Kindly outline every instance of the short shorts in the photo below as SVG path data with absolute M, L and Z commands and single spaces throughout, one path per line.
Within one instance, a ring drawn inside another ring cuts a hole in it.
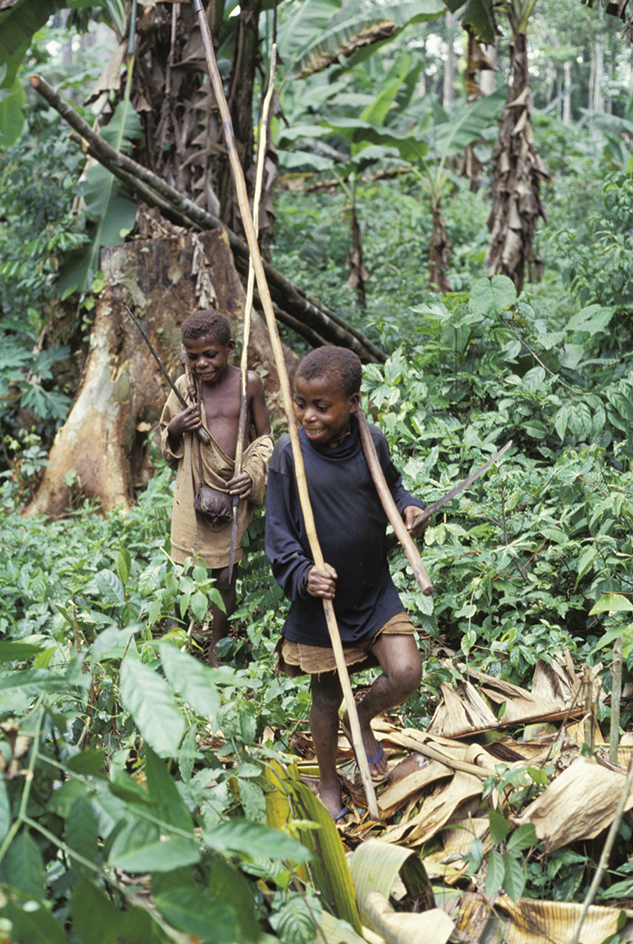
M 290 677 L 296 677 L 303 674 L 313 675 L 333 671 L 337 668 L 333 648 L 313 646 L 295 642 L 281 637 L 274 650 L 278 657 L 277 670 Z M 417 631 L 406 612 L 402 611 L 389 619 L 375 635 L 365 640 L 342 645 L 346 666 L 355 666 L 355 672 L 378 666 L 378 661 L 371 651 L 378 637 L 382 635 L 411 635 Z

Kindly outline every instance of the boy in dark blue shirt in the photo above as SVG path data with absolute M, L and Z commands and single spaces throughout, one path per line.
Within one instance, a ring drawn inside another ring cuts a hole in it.
M 311 676 L 312 702 L 309 721 L 320 771 L 319 796 L 336 820 L 345 814 L 336 764 L 341 689 L 321 598 L 332 598 L 347 664 L 353 672 L 378 665 L 384 670 L 358 706 L 360 725 L 372 777 L 383 780 L 388 766 L 382 746 L 372 732 L 371 719 L 405 701 L 420 685 L 421 661 L 412 626 L 392 581 L 385 551 L 386 517 L 363 454 L 356 415 L 360 406 L 361 362 L 349 349 L 328 346 L 315 349 L 300 363 L 295 378 L 295 402 L 301 447 L 317 534 L 326 564 L 321 570 L 313 564 L 299 501 L 289 436 L 282 437 L 276 447 L 269 468 L 266 521 L 266 550 L 276 579 L 291 602 L 279 650 L 281 669 L 291 676 L 307 673 Z M 425 506 L 405 491 L 400 476 L 391 462 L 387 442 L 378 427 L 369 426 L 389 488 L 409 530 L 413 533 Z M 342 720 L 343 731 L 349 732 L 347 713 Z

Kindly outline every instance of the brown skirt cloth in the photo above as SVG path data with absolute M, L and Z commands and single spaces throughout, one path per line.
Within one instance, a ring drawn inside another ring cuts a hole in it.
M 313 646 L 295 642 L 281 637 L 274 650 L 278 657 L 276 670 L 292 678 L 305 674 L 313 675 L 333 671 L 337 668 L 333 648 Z M 406 612 L 403 611 L 390 618 L 374 636 L 365 640 L 342 645 L 346 665 L 355 667 L 354 672 L 378 666 L 379 662 L 370 650 L 380 635 L 411 635 L 417 631 Z

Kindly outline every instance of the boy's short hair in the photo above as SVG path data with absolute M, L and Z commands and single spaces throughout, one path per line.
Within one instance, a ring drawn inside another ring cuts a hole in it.
M 184 320 L 181 327 L 181 333 L 182 341 L 193 340 L 208 336 L 212 338 L 222 345 L 226 345 L 231 340 L 232 332 L 230 324 L 225 315 L 214 309 L 195 310 Z
M 314 349 L 300 362 L 295 375 L 295 379 L 300 378 L 311 380 L 317 377 L 324 376 L 332 377 L 338 383 L 347 397 L 360 392 L 362 377 L 362 364 L 357 354 L 348 348 L 326 345 Z

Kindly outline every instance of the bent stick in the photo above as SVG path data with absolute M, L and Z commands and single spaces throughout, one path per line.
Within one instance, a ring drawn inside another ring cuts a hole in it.
M 425 595 L 433 594 L 433 588 L 417 548 L 403 521 L 392 496 L 379 461 L 364 412 L 360 408 L 358 412 L 359 427 L 362 445 L 366 460 L 373 480 L 384 510 L 404 550 L 420 588 Z
M 271 345 L 278 373 L 289 430 L 300 502 L 312 556 L 317 567 L 323 569 L 324 561 L 317 535 L 308 490 L 298 431 L 295 418 L 291 390 L 271 297 L 253 223 L 243 171 L 237 150 L 231 118 L 215 57 L 209 26 L 200 0 L 192 0 L 197 14 L 214 94 L 222 117 L 224 134 L 236 190 L 236 194 L 253 266 L 258 289 L 270 335 Z M 352 734 L 352 741 L 366 794 L 370 817 L 375 820 L 380 818 L 352 690 L 332 601 L 324 598 L 323 603 L 327 623 Z

